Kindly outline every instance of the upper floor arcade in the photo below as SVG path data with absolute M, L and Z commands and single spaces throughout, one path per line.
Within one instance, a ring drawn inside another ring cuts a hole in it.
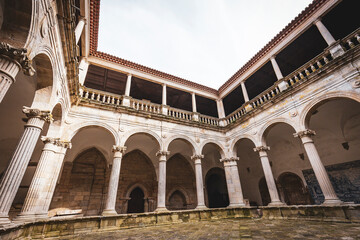
M 97 51 L 97 38 L 99 23 L 99 1 L 82 2 L 85 10 L 81 10 L 84 17 L 78 24 L 75 31 L 80 49 L 79 86 L 77 104 L 98 108 L 102 108 L 144 116 L 150 116 L 167 121 L 179 121 L 183 124 L 199 125 L 203 127 L 218 130 L 229 129 L 245 121 L 255 113 L 300 91 L 306 86 L 328 74 L 347 61 L 348 57 L 358 55 L 359 35 L 360 31 L 352 1 L 325 1 L 317 0 L 312 3 L 290 23 L 247 63 L 217 90 L 113 56 Z

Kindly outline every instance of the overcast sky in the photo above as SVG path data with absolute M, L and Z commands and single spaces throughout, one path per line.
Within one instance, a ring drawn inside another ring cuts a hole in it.
M 101 0 L 100 13 L 99 45 L 98 50 L 195 82 L 217 89 L 227 80 L 309 4 L 312 0 L 120 0 Z

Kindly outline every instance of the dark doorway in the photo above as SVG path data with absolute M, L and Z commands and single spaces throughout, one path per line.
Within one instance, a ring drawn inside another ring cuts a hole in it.
M 142 190 L 138 187 L 132 191 L 130 195 L 130 199 L 128 202 L 128 213 L 140 213 L 144 212 L 144 194 Z
M 304 205 L 311 204 L 310 195 L 306 188 L 304 186 L 300 177 L 293 173 L 287 172 L 288 173 L 283 173 L 279 178 L 280 190 L 284 196 L 284 200 L 287 205 Z
M 267 184 L 265 178 L 266 177 L 262 177 L 259 182 L 259 190 L 261 195 L 262 203 L 263 206 L 267 206 L 271 201 L 271 200 L 268 189 Z
M 169 205 L 168 209 L 171 210 L 182 210 L 187 209 L 185 196 L 184 195 L 183 193 L 177 190 L 171 194 L 171 195 L 169 199 Z
M 214 168 L 209 170 L 206 177 L 206 186 L 208 197 L 208 202 L 209 208 L 214 208 L 225 207 L 229 205 L 229 201 L 227 188 L 224 170 L 219 168 Z

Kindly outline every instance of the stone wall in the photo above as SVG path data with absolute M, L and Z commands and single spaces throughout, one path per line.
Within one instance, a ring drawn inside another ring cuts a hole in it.
M 107 191 L 107 187 L 109 179 L 110 169 L 107 168 L 104 156 L 95 148 L 91 148 L 78 155 L 78 156 L 73 163 L 65 163 L 61 177 L 60 182 L 56 188 L 50 208 L 50 215 L 54 215 L 58 212 L 66 209 L 77 210 L 81 209 L 84 215 L 100 215 L 104 207 Z
M 360 203 L 360 160 L 355 161 L 337 164 L 331 165 L 325 167 L 330 178 L 330 180 L 338 197 L 345 202 L 351 202 Z M 302 170 L 305 178 L 311 195 L 313 199 L 315 204 L 320 204 L 324 201 L 324 197 L 317 180 L 312 169 Z

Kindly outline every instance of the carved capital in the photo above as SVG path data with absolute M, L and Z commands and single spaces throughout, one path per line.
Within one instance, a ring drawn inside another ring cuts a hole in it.
M 121 152 L 119 153 L 124 154 L 127 148 L 126 146 L 117 146 L 115 144 L 112 148 L 112 152 L 116 153 L 117 152 Z
M 32 61 L 28 59 L 27 52 L 28 51 L 24 48 L 15 48 L 8 44 L 3 42 L 0 42 L 0 55 L 9 59 L 10 59 L 20 66 L 25 74 L 30 76 L 34 76 L 35 70 L 32 66 Z
M 45 122 L 49 122 L 49 123 L 53 121 L 53 118 L 51 113 L 49 112 L 51 111 L 44 111 L 37 109 L 33 109 L 24 106 L 23 108 L 23 112 L 26 116 L 26 118 L 24 118 L 24 121 L 26 121 L 31 118 L 38 118 L 45 121 Z
M 156 154 L 156 156 L 165 156 L 165 157 L 171 154 L 169 153 L 171 152 L 167 151 L 159 150 Z
M 230 157 L 228 158 L 224 158 L 220 159 L 220 162 L 234 162 L 239 160 L 239 157 Z
M 42 136 L 40 140 L 44 142 L 44 144 L 50 143 L 57 146 L 68 149 L 71 149 L 72 145 L 71 142 L 62 140 L 59 139 L 61 138 L 56 138 L 44 136 Z
M 260 152 L 265 151 L 265 152 L 270 150 L 270 147 L 268 146 L 259 146 L 255 148 L 253 148 L 254 152 Z
M 308 129 L 301 131 L 297 133 L 294 133 L 293 136 L 296 137 L 302 138 L 303 137 L 310 137 L 316 135 L 316 132 L 312 130 Z
M 203 157 L 204 159 L 204 155 L 200 155 L 194 154 L 196 155 L 191 156 L 191 160 L 196 161 L 194 160 L 200 159 L 200 161 Z

